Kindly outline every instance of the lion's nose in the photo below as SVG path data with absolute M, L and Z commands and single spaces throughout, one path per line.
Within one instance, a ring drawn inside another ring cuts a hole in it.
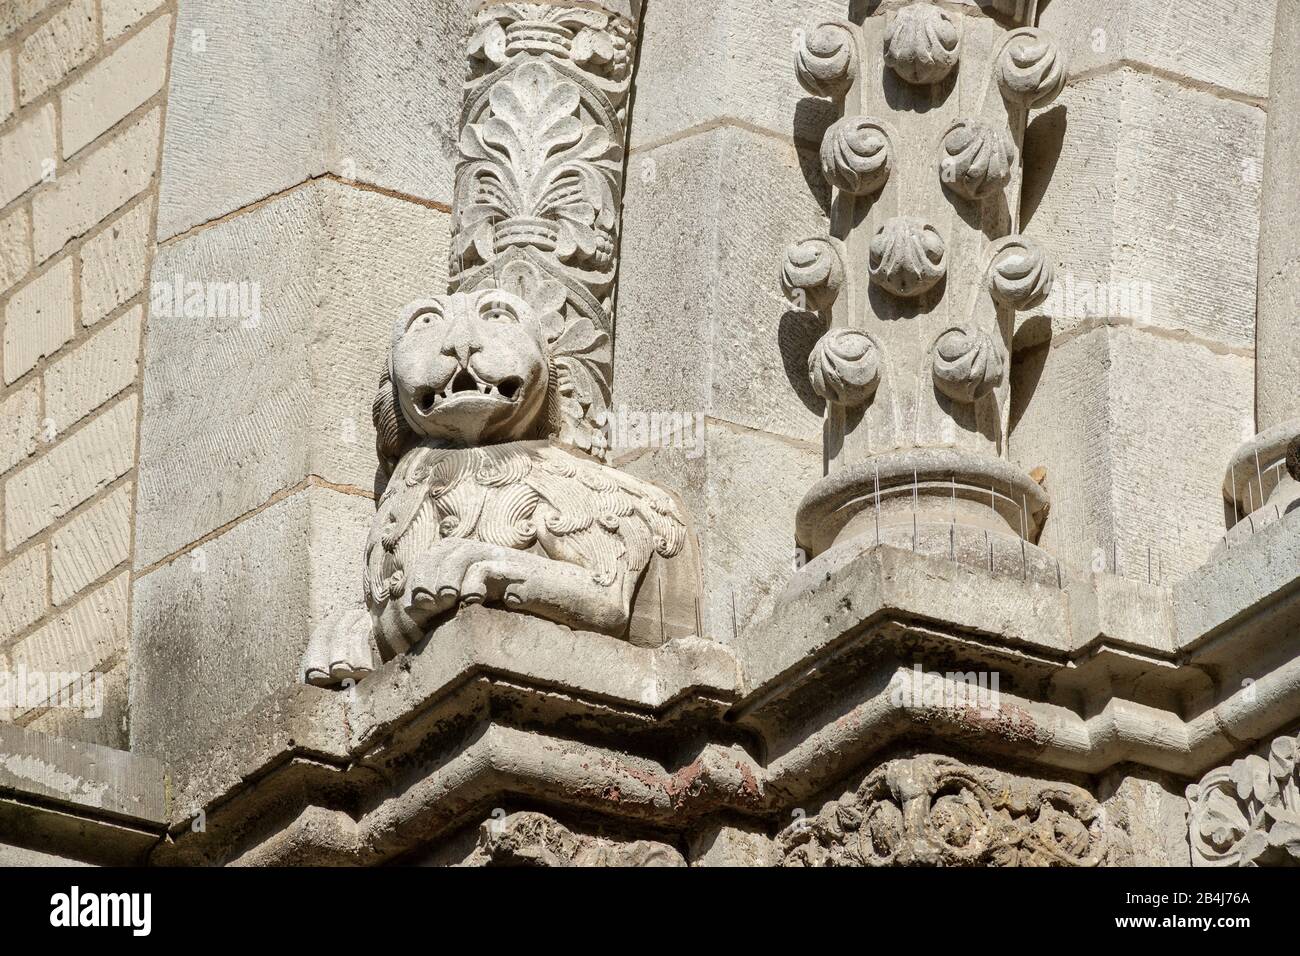
M 443 355 L 456 357 L 462 367 L 468 367 L 470 356 L 482 350 L 482 346 L 475 331 L 470 323 L 458 317 L 447 330 L 441 349 Z

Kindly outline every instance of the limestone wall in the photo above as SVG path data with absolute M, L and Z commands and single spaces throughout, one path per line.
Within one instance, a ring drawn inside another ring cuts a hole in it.
M 0 8 L 0 312 L 3 322 L 0 458 L 4 536 L 0 542 L 0 669 L 14 676 L 2 715 L 30 728 L 121 746 L 127 741 L 126 686 L 130 609 L 129 570 L 137 472 L 137 437 L 141 406 L 140 361 L 147 306 L 146 282 L 153 255 L 157 188 L 175 4 L 158 0 L 17 0 Z M 61 695 L 76 703 L 84 691 L 86 706 L 57 706 Z

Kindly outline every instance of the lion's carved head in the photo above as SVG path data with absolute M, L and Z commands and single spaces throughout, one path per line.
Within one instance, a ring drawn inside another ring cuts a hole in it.
M 428 442 L 450 447 L 468 447 L 552 436 L 598 455 L 603 451 L 603 416 L 607 407 L 610 354 L 608 336 L 583 317 L 566 317 L 567 290 L 560 282 L 539 279 L 537 270 L 519 261 L 490 286 L 411 302 L 394 323 L 392 344 L 373 409 L 380 458 L 389 472 L 410 447 Z

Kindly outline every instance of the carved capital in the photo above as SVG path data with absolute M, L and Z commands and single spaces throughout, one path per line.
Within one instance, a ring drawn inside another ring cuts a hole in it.
M 947 757 L 928 755 L 890 761 L 873 771 L 856 790 L 823 807 L 814 817 L 796 822 L 777 837 L 785 866 L 1041 866 L 1092 867 L 1101 864 L 1107 847 L 1100 807 L 1087 791 L 1068 785 L 1042 783 L 987 768 L 968 766 Z
M 1300 740 L 1284 736 L 1273 740 L 1266 757 L 1253 754 L 1211 771 L 1197 784 L 1188 787 L 1186 794 L 1189 804 L 1189 836 L 1194 866 L 1255 866 L 1300 865 L 1300 768 L 1297 761 Z

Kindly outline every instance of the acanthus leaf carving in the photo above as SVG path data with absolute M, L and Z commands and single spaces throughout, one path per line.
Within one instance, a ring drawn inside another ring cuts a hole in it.
M 1188 787 L 1186 793 L 1190 808 L 1188 824 L 1194 866 L 1252 867 L 1300 864 L 1300 740 L 1285 735 L 1272 741 L 1267 758 L 1252 754 L 1210 772 L 1198 783 Z

